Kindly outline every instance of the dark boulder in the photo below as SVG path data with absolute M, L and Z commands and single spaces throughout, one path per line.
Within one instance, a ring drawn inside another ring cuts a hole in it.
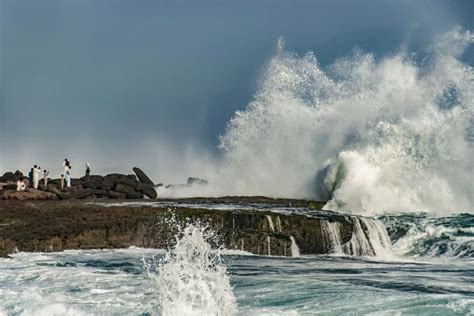
M 114 191 L 118 192 L 123 193 L 125 194 L 127 199 L 140 199 L 144 196 L 143 195 L 141 192 L 134 191 L 136 190 L 132 187 L 121 184 L 117 184 Z
M 14 174 L 17 178 L 18 179 L 20 179 L 24 177 L 23 173 L 21 172 L 22 171 L 16 170 Z
M 140 182 L 154 186 L 154 182 L 139 168 L 138 167 L 134 167 L 133 170 L 137 176 Z
M 121 184 L 117 184 L 114 191 L 124 193 L 134 192 L 136 190 L 132 187 L 127 185 Z
M 125 193 L 127 199 L 142 199 L 144 196 L 141 192 L 133 191 L 131 192 Z
M 98 181 L 90 179 L 92 180 L 88 181 L 84 181 L 82 184 L 82 185 L 84 188 L 97 189 L 101 189 L 103 184 Z
M 18 180 L 18 177 L 12 172 L 5 172 L 0 178 L 0 182 L 13 182 Z
M 117 185 L 121 184 L 126 186 L 131 187 L 134 189 L 135 189 L 139 186 L 140 182 L 135 179 L 136 180 L 133 180 L 127 177 L 122 177 L 124 178 L 120 178 L 117 182 Z
M 103 181 L 102 184 L 102 189 L 106 190 L 108 191 L 113 189 L 116 185 L 119 179 L 120 179 L 125 176 L 124 175 L 116 174 L 110 174 L 106 176 L 105 176 Z
M 152 199 L 156 199 L 157 197 L 157 193 L 154 187 L 154 186 L 148 184 L 142 183 L 140 183 L 136 189 L 148 197 Z
M 113 191 L 109 191 L 108 193 L 110 198 L 115 199 L 126 199 L 126 195 L 124 193 Z
M 189 186 L 198 185 L 207 185 L 208 183 L 208 181 L 207 180 L 195 177 L 190 177 L 189 179 L 188 177 L 187 183 Z

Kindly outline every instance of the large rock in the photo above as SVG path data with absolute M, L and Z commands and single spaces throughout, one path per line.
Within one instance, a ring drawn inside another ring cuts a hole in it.
M 137 176 L 140 182 L 154 186 L 154 182 L 139 168 L 138 167 L 134 167 L 133 170 Z
M 154 187 L 154 186 L 148 184 L 142 183 L 140 183 L 136 189 L 148 197 L 152 199 L 156 199 L 157 197 L 157 193 Z
M 18 177 L 12 172 L 5 172 L 0 178 L 0 182 L 15 182 L 17 181 L 19 177 Z
M 291 250 L 298 246 L 300 254 L 329 254 L 334 252 L 336 239 L 344 254 L 370 256 L 376 254 L 376 248 L 366 246 L 374 235 L 386 234 L 383 227 L 375 234 L 370 234 L 369 229 L 375 229 L 376 220 L 332 212 L 312 210 L 311 217 L 304 214 L 308 201 L 298 201 L 292 200 L 290 205 L 301 205 L 301 214 L 284 214 L 268 212 L 260 210 L 237 209 L 219 210 L 188 208 L 179 204 L 171 211 L 166 204 L 147 203 L 132 209 L 112 203 L 97 204 L 78 201 L 69 201 L 22 203 L 7 201 L 0 202 L 0 256 L 5 256 L 17 249 L 21 251 L 60 251 L 66 249 L 119 248 L 134 246 L 167 249 L 175 243 L 179 227 L 185 227 L 190 223 L 199 223 L 216 234 L 216 238 L 209 241 L 213 247 L 223 246 L 228 249 L 237 249 L 261 255 L 288 256 L 297 254 Z M 247 204 L 249 198 L 228 197 L 215 200 L 223 203 L 232 200 L 238 204 Z M 183 203 L 208 203 L 209 199 L 189 199 Z
M 118 181 L 122 176 L 123 175 L 115 174 L 112 174 L 105 176 L 102 183 L 102 186 L 101 186 L 103 190 L 112 190 L 116 185 Z
M 84 188 L 95 189 L 101 189 L 102 187 L 102 183 L 94 179 L 89 180 L 91 181 L 83 181 L 82 185 Z
M 124 178 L 120 178 L 117 182 L 117 185 L 124 185 L 132 188 L 135 189 L 139 186 L 140 182 L 135 179 L 133 180 L 127 177 L 122 177 Z
M 141 192 L 137 192 L 134 188 L 126 185 L 121 184 L 117 184 L 114 191 L 118 192 L 123 193 L 125 194 L 127 199 L 141 199 L 143 196 Z
M 108 193 L 110 198 L 115 199 L 126 199 L 126 195 L 124 193 L 113 191 L 109 191 Z

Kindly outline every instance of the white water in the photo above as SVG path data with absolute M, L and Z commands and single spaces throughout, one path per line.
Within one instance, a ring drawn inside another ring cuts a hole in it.
M 158 269 L 158 275 L 155 279 L 161 315 L 217 315 L 234 315 L 237 311 L 236 300 L 231 288 L 225 265 L 220 263 L 220 257 L 218 253 L 211 252 L 211 246 L 207 241 L 208 237 L 203 228 L 190 225 L 184 229 L 182 237 L 178 239 L 174 248 L 166 255 Z
M 273 232 L 275 232 L 275 230 L 273 222 L 271 215 L 266 215 L 267 220 L 269 227 L 269 229 Z
M 431 258 L 429 264 L 419 260 L 387 262 L 358 258 L 315 256 L 295 258 L 234 255 L 226 258 L 232 289 L 238 303 L 237 315 L 247 316 L 268 315 L 310 315 L 316 313 L 326 315 L 346 315 L 356 311 L 361 315 L 471 315 L 474 311 L 474 300 L 471 294 L 474 290 L 473 262 L 466 260 L 445 261 Z M 152 256 L 162 256 L 164 251 L 153 249 L 126 249 L 122 250 L 82 250 L 57 253 L 16 253 L 12 259 L 0 259 L 0 314 L 12 315 L 158 315 L 156 293 L 159 289 L 143 268 L 143 261 L 153 264 Z
M 352 238 L 346 243 L 342 243 L 341 236 L 341 224 L 337 222 L 321 221 L 324 242 L 331 247 L 330 253 L 338 255 L 371 256 L 381 259 L 391 259 L 395 258 L 391 248 L 391 242 L 384 225 L 381 221 L 371 218 L 353 217 L 347 220 L 353 223 L 353 226 Z
M 300 250 L 293 236 L 290 236 L 291 242 L 291 256 L 294 257 L 300 257 Z
M 323 235 L 325 239 L 326 243 L 332 246 L 331 253 L 334 254 L 343 254 L 342 244 L 341 240 L 341 236 L 340 223 L 336 222 L 323 221 L 322 223 L 321 221 Z
M 402 229 L 403 234 L 398 239 L 394 240 L 393 248 L 395 253 L 401 256 L 410 256 L 453 257 L 466 258 L 473 257 L 474 253 L 474 233 L 473 220 L 472 216 L 465 214 L 456 216 L 444 218 L 428 217 L 418 215 L 410 218 L 405 218 L 402 216 L 399 218 L 386 219 L 387 223 L 391 230 L 398 230 Z
M 278 52 L 270 61 L 255 98 L 244 111 L 237 112 L 220 142 L 225 158 L 221 177 L 210 181 L 235 194 L 305 197 L 332 197 L 326 208 L 372 214 L 393 211 L 426 211 L 444 213 L 473 210 L 474 188 L 472 177 L 474 170 L 474 72 L 472 67 L 459 61 L 460 56 L 474 40 L 473 34 L 458 28 L 439 37 L 421 63 L 411 59 L 409 54 L 403 51 L 379 60 L 372 54 L 357 52 L 351 57 L 338 60 L 329 68 L 321 68 L 313 52 L 302 56 L 285 51 L 283 43 L 279 44 Z

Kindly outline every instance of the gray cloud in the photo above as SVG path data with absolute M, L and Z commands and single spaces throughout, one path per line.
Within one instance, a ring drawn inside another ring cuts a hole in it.
M 217 155 L 218 136 L 224 132 L 226 123 L 236 110 L 244 108 L 254 93 L 260 70 L 273 53 L 278 37 L 285 36 L 288 49 L 301 53 L 313 50 L 323 65 L 348 54 L 356 47 L 383 56 L 394 52 L 404 45 L 415 51 L 425 50 L 435 35 L 457 25 L 473 30 L 473 4 L 468 1 L 447 2 L 443 1 L 334 1 L 177 1 L 52 1 L 3 0 L 1 4 L 1 28 L 0 169 L 26 168 L 37 162 L 46 165 L 60 164 L 65 155 L 78 162 L 91 161 L 100 170 L 128 170 L 132 163 L 145 166 L 159 176 L 165 173 L 169 179 L 175 174 L 189 172 L 189 162 L 197 155 L 208 160 Z

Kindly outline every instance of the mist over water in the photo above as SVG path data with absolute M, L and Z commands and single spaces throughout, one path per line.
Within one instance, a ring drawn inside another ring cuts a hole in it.
M 405 50 L 379 60 L 373 54 L 356 51 L 352 56 L 336 60 L 328 69 L 321 69 L 313 52 L 302 56 L 284 50 L 284 40 L 279 41 L 276 55 L 269 61 L 257 94 L 245 111 L 236 112 L 221 140 L 224 159 L 221 172 L 212 181 L 222 191 L 229 189 L 234 194 L 243 194 L 294 197 L 314 197 L 331 200 L 325 208 L 336 210 L 342 209 L 367 214 L 395 211 L 425 211 L 437 213 L 447 212 L 472 211 L 474 192 L 473 180 L 474 165 L 474 72 L 472 67 L 459 61 L 462 54 L 474 41 L 472 32 L 457 28 L 439 37 L 425 58 L 414 58 Z

